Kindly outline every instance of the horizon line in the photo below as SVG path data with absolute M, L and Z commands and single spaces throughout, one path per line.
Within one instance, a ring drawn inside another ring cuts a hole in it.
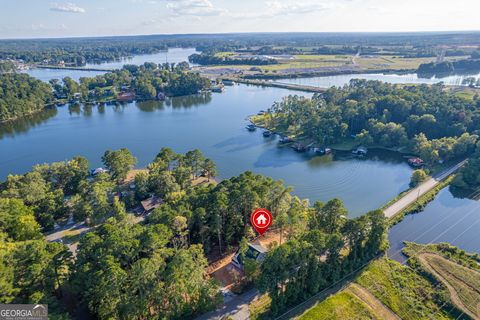
M 480 29 L 478 30 L 438 30 L 406 31 L 281 31 L 264 31 L 242 32 L 229 32 L 195 33 L 164 33 L 142 34 L 107 35 L 92 35 L 70 36 L 56 36 L 22 37 L 0 38 L 0 41 L 21 40 L 48 40 L 71 39 L 107 38 L 147 37 L 162 36 L 168 37 L 183 36 L 181 37 L 190 36 L 204 36 L 227 35 L 242 35 L 281 34 L 345 34 L 364 34 L 377 35 L 390 34 L 394 35 L 409 34 L 446 34 L 453 33 L 457 34 L 480 33 Z

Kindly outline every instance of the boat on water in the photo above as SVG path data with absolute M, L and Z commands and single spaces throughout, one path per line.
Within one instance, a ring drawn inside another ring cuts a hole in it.
M 222 80 L 222 82 L 223 84 L 228 86 L 232 86 L 236 84 L 234 81 L 230 80 Z
M 287 136 L 282 136 L 280 140 L 279 141 L 280 144 L 284 144 L 293 142 L 293 139 Z
M 315 147 L 311 149 L 313 150 L 312 151 L 317 154 L 323 155 L 327 155 L 332 153 L 332 149 L 330 148 L 323 148 L 319 147 Z
M 266 131 L 263 131 L 263 136 L 266 137 L 270 137 L 274 134 L 270 131 L 268 130 L 264 130 Z
M 249 131 L 254 131 L 256 130 L 256 126 L 254 124 L 250 124 L 246 126 L 246 129 Z
M 364 146 L 360 146 L 356 148 L 356 149 L 352 151 L 352 154 L 359 156 L 365 156 L 368 152 L 367 148 L 363 147 Z

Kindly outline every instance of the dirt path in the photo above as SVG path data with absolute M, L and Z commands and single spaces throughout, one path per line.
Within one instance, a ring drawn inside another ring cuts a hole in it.
M 463 303 L 454 287 L 439 273 L 431 266 L 428 260 L 428 256 L 429 257 L 439 258 L 437 257 L 444 258 L 438 255 L 429 253 L 424 253 L 417 256 L 422 265 L 446 286 L 450 294 L 450 297 L 453 303 L 463 312 L 469 316 L 473 319 L 480 319 L 477 315 L 473 314 Z
M 401 320 L 401 318 L 399 317 L 379 300 L 366 289 L 356 283 L 352 283 L 347 289 L 370 308 L 372 309 L 373 313 L 379 317 L 379 319 L 390 320 Z

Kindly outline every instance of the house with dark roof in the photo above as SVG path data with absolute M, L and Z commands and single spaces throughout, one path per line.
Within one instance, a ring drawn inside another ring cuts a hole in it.
M 164 203 L 164 201 L 160 198 L 153 196 L 149 198 L 142 201 L 141 200 L 141 205 L 145 213 L 149 213 L 160 206 L 160 205 Z
M 267 249 L 261 245 L 258 244 L 248 243 L 248 248 L 246 252 L 245 253 L 245 257 L 254 260 L 258 262 L 262 262 L 264 259 L 266 255 L 267 251 Z M 240 253 L 238 249 L 232 260 L 232 264 L 241 269 L 243 269 L 244 262 Z

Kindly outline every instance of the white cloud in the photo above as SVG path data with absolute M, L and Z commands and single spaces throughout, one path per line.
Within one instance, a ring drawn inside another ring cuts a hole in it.
M 160 2 L 156 0 L 128 0 L 132 3 L 137 4 L 143 3 L 152 4 L 156 4 Z
M 328 8 L 327 5 L 320 2 L 304 2 L 298 1 L 292 2 L 268 1 L 267 5 L 272 13 L 275 15 L 303 14 L 307 13 L 311 13 L 317 11 L 322 11 Z
M 68 29 L 66 25 L 65 24 L 61 24 L 57 26 L 48 26 L 42 23 L 38 23 L 40 24 L 32 24 L 31 23 L 30 28 L 26 28 L 33 31 L 64 31 Z
M 341 0 L 334 3 L 327 1 L 309 1 L 311 0 L 303 1 L 282 1 L 279 0 L 275 1 L 269 1 L 265 2 L 265 9 L 254 12 L 232 13 L 231 16 L 235 18 L 246 19 L 255 19 L 270 18 L 282 16 L 295 15 L 303 15 L 315 13 L 328 10 L 341 5 Z M 343 0 L 346 1 L 354 1 L 352 0 Z
M 179 0 L 175 1 L 167 1 L 167 8 L 171 10 L 175 15 L 180 16 L 217 16 L 227 12 L 226 9 L 217 8 L 208 0 Z
M 50 9 L 52 11 L 60 12 L 79 13 L 85 13 L 86 11 L 84 8 L 80 7 L 73 3 L 68 2 L 66 3 L 52 3 Z
M 159 22 L 155 19 L 149 19 L 151 20 L 143 21 L 141 24 L 144 26 L 149 26 L 157 24 Z

